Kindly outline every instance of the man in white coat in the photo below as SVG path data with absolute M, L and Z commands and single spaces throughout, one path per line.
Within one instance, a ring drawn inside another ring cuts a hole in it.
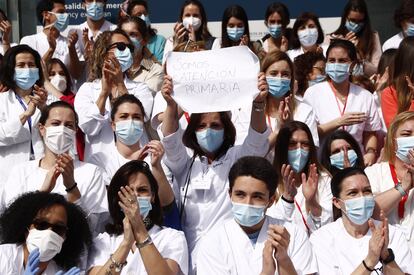
M 265 215 L 266 210 L 272 205 L 275 199 L 277 176 L 272 166 L 266 159 L 258 157 L 243 157 L 234 164 L 229 173 L 229 193 L 232 203 L 232 210 L 234 219 L 227 221 L 211 230 L 201 241 L 201 245 L 197 257 L 197 275 L 212 274 L 244 274 L 248 275 L 253 274 L 269 275 L 278 274 L 313 274 L 317 272 L 317 266 L 307 234 L 292 223 L 270 217 Z

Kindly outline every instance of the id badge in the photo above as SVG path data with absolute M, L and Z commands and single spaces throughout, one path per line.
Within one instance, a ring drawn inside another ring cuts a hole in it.
M 196 178 L 191 181 L 191 185 L 193 189 L 198 190 L 209 190 L 211 186 L 211 179 L 208 177 L 204 177 L 206 178 Z

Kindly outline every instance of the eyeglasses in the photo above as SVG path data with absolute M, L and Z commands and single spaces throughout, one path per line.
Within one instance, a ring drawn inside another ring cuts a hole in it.
M 51 228 L 51 230 L 61 236 L 64 236 L 66 233 L 68 228 L 66 226 L 57 224 L 52 224 L 46 221 L 38 219 L 35 219 L 32 224 L 33 224 L 36 229 L 42 231 Z
M 123 42 L 116 42 L 112 44 L 106 49 L 109 50 L 115 48 L 116 48 L 121 51 L 123 51 L 128 47 L 132 54 L 134 51 L 134 46 L 130 44 L 127 44 Z

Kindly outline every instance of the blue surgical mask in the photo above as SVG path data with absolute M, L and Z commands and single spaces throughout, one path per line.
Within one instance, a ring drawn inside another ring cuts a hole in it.
M 137 201 L 139 206 L 140 212 L 140 214 L 144 220 L 148 215 L 151 210 L 152 210 L 151 197 L 137 197 Z
M 37 68 L 15 68 L 14 81 L 15 81 L 17 86 L 23 90 L 29 90 L 35 84 L 38 79 L 39 81 L 39 69 Z
M 288 161 L 293 170 L 297 173 L 301 172 L 307 163 L 309 158 L 309 151 L 305 150 L 301 148 L 297 148 L 297 149 L 288 150 Z
M 345 81 L 345 80 L 349 78 L 349 70 L 350 64 L 346 63 L 327 63 L 325 69 L 327 75 L 336 83 L 341 83 Z
M 357 63 L 354 67 L 352 73 L 353 76 L 359 76 L 364 75 L 364 68 L 362 63 Z
M 396 156 L 402 161 L 406 163 L 410 163 L 410 161 L 408 157 L 409 151 L 410 149 L 414 149 L 414 136 L 410 136 L 408 137 L 402 137 L 396 138 L 397 148 L 396 152 Z
M 145 21 L 147 27 L 149 27 L 151 23 L 149 17 L 150 16 L 146 16 L 143 14 L 139 17 L 144 21 Z
M 305 47 L 310 47 L 316 44 L 319 34 L 317 28 L 305 28 L 307 29 L 297 31 L 297 34 L 301 45 Z
M 134 48 L 136 52 L 140 52 L 142 50 L 142 46 L 141 41 L 143 40 L 138 40 L 137 38 L 133 37 L 130 36 L 130 39 L 132 43 L 134 46 Z
M 121 142 L 126 145 L 131 145 L 135 144 L 139 141 L 142 136 L 143 132 L 143 122 L 138 120 L 123 120 L 115 123 L 115 131 L 117 138 L 119 138 L 120 142 Z
M 262 221 L 265 216 L 265 212 L 266 206 L 258 206 L 246 204 L 232 202 L 232 210 L 233 216 L 237 223 L 243 226 L 250 227 L 255 225 Z
M 269 86 L 269 93 L 274 97 L 278 99 L 282 98 L 284 96 L 289 92 L 291 80 L 289 79 L 277 77 L 272 77 L 268 76 L 267 75 L 266 80 Z
M 414 36 L 414 24 L 412 23 L 407 23 L 407 25 L 408 25 L 406 30 L 405 32 L 408 37 L 413 36 Z
M 86 4 L 86 13 L 87 17 L 91 18 L 92 20 L 97 21 L 103 18 L 104 16 L 104 3 L 98 2 L 91 2 L 93 3 Z
M 117 48 L 116 48 L 114 53 L 116 57 L 120 64 L 122 72 L 124 72 L 126 71 L 132 66 L 133 62 L 133 57 L 131 52 L 129 48 L 127 47 L 122 51 Z
M 350 32 L 352 32 L 356 34 L 361 31 L 364 25 L 364 23 L 356 23 L 349 20 L 346 20 L 345 25 L 346 29 Z
M 326 75 L 317 75 L 316 79 L 313 80 L 309 80 L 308 82 L 308 86 L 310 87 L 314 85 L 322 82 L 326 80 Z
M 61 32 L 65 31 L 68 26 L 69 22 L 69 17 L 68 13 L 62 13 L 48 12 L 55 15 L 56 19 L 53 26 L 60 32 Z
M 269 25 L 268 28 L 269 33 L 272 37 L 276 39 L 277 38 L 279 38 L 282 34 L 282 25 L 280 24 L 272 24 L 274 25 Z
M 345 209 L 344 213 L 354 224 L 361 225 L 368 221 L 371 217 L 373 213 L 375 205 L 375 201 L 373 196 L 371 195 L 369 196 L 363 196 L 356 198 L 352 199 L 344 200 L 345 205 Z
M 207 128 L 207 129 L 200 131 L 196 131 L 196 135 L 197 141 L 203 151 L 207 152 L 212 153 L 219 149 L 223 143 L 224 139 L 224 129 L 218 130 Z
M 337 153 L 330 156 L 330 162 L 332 166 L 334 166 L 339 169 L 344 169 L 344 152 L 342 149 L 341 151 Z M 349 162 L 350 162 L 351 167 L 354 167 L 357 159 L 358 158 L 356 152 L 353 150 L 348 150 L 347 153 Z
M 228 36 L 231 40 L 236 42 L 239 41 L 242 36 L 243 36 L 245 29 L 244 27 L 239 28 L 237 27 L 232 27 L 234 28 L 227 27 L 227 32 Z

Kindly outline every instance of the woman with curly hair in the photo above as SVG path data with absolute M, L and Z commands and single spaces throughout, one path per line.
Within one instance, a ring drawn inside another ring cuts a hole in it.
M 130 80 L 126 75 L 127 70 L 132 66 L 133 58 L 134 46 L 127 34 L 121 30 L 115 30 L 113 31 L 105 31 L 99 36 L 94 45 L 93 56 L 89 59 L 90 67 L 89 82 L 85 82 L 80 88 L 75 99 L 75 109 L 79 115 L 79 126 L 86 136 L 85 153 L 85 161 L 94 163 L 94 155 L 114 146 L 114 137 L 110 121 L 111 105 L 115 99 L 125 94 L 132 94 L 138 98 L 142 103 L 146 113 L 149 117 L 152 111 L 153 99 L 147 85 Z
M 90 246 L 92 238 L 84 212 L 77 206 L 67 201 L 63 196 L 54 193 L 38 192 L 30 192 L 22 195 L 7 207 L 0 217 L 0 237 L 1 241 L 0 250 L 0 274 L 22 274 L 26 270 L 25 274 L 36 274 L 35 270 L 38 268 L 38 272 L 45 275 L 54 274 L 59 270 L 69 270 L 71 267 L 80 265 L 80 259 L 84 252 L 85 247 Z

